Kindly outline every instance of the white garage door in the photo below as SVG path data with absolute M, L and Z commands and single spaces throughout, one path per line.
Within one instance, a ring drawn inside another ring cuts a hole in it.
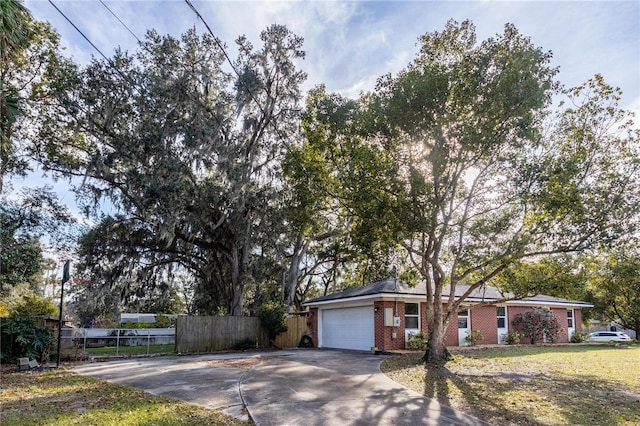
M 336 309 L 327 309 L 322 311 L 322 347 L 359 350 L 364 350 L 369 351 L 374 345 L 374 312 L 373 305 L 368 306 Z

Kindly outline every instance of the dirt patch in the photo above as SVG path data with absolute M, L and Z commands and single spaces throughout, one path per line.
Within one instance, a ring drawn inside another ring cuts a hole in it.
M 211 366 L 222 366 L 238 368 L 248 370 L 254 366 L 264 361 L 276 357 L 270 356 L 257 356 L 259 357 L 238 358 L 222 359 L 216 360 L 204 361 L 205 364 Z

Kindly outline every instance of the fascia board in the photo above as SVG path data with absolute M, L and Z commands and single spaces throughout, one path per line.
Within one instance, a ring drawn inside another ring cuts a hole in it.
M 380 294 L 372 294 L 370 295 L 358 296 L 346 298 L 326 300 L 325 301 L 311 302 L 303 303 L 303 306 L 310 307 L 322 306 L 329 305 L 337 305 L 346 303 L 351 302 L 365 301 L 380 298 Z
M 525 300 L 512 300 L 504 302 L 506 305 L 515 306 L 520 306 L 524 305 L 529 306 L 540 306 L 563 307 L 586 308 L 591 308 L 595 306 L 589 303 L 573 302 L 553 302 L 547 301 Z
M 304 303 L 303 306 L 310 307 L 323 306 L 330 305 L 343 306 L 347 305 L 354 306 L 353 302 L 381 300 L 388 301 L 392 301 L 400 299 L 405 300 L 417 300 L 421 301 L 425 299 L 426 295 L 399 293 L 378 293 L 368 295 L 337 299 L 308 303 Z M 595 306 L 589 303 L 571 302 L 553 302 L 530 300 L 509 300 L 500 303 L 501 305 L 514 306 L 539 306 L 562 307 L 587 308 Z M 477 298 L 468 298 L 462 303 L 480 303 L 484 302 L 491 303 L 496 300 Z M 448 296 L 442 296 L 443 303 L 448 301 Z

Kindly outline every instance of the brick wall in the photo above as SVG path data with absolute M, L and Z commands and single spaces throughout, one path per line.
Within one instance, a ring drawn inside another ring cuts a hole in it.
M 574 309 L 574 316 L 575 328 L 576 332 L 582 330 L 582 318 L 581 309 Z
M 560 343 L 565 343 L 569 342 L 569 339 L 567 331 L 568 325 L 567 308 L 551 308 L 552 312 L 557 316 L 561 327 L 562 327 L 563 331 L 560 335 L 558 341 Z M 533 306 L 522 306 L 524 307 L 517 306 L 517 307 L 508 307 L 509 326 L 509 330 L 515 330 L 511 324 L 513 320 L 518 313 L 523 313 L 532 310 Z M 582 328 L 582 318 L 581 309 L 574 309 L 574 325 L 575 331 L 580 331 Z M 521 344 L 530 344 L 530 339 L 526 338 L 521 338 Z
M 375 344 L 378 349 L 387 351 L 405 349 L 405 343 L 404 308 L 404 303 L 391 301 L 376 301 L 374 305 L 375 337 Z M 387 326 L 384 325 L 384 314 L 385 308 L 392 308 L 395 316 L 399 316 L 401 320 L 399 327 Z M 395 338 L 392 336 L 395 331 Z
M 475 307 L 470 310 L 471 322 L 471 330 L 480 330 L 484 339 L 477 344 L 498 344 L 497 325 L 497 311 L 495 305 L 490 305 L 488 306 Z
M 458 331 L 458 317 L 457 313 L 454 313 L 445 331 L 445 346 L 459 346 Z M 447 304 L 443 304 L 443 315 L 446 314 Z
M 532 307 L 524 306 L 509 306 L 507 310 L 508 310 L 508 319 L 509 331 L 516 331 L 512 324 L 513 321 L 518 314 L 522 314 L 532 309 Z M 523 337 L 520 341 L 521 344 L 531 344 L 530 339 Z
M 319 342 L 318 329 L 318 308 L 313 306 L 310 310 L 310 314 L 308 318 L 307 317 L 308 322 L 307 322 L 310 330 L 312 339 L 315 347 L 318 347 Z
M 558 343 L 565 343 L 569 342 L 567 329 L 568 327 L 568 323 L 567 308 L 552 308 L 551 311 L 557 316 L 560 325 L 563 331 L 559 334 Z

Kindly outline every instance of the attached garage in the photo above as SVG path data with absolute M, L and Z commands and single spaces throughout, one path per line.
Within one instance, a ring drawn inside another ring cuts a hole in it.
M 361 350 L 368 351 L 375 345 L 374 326 L 374 310 L 373 305 L 333 309 L 322 309 L 320 317 L 321 338 L 320 343 L 322 347 L 342 349 Z

